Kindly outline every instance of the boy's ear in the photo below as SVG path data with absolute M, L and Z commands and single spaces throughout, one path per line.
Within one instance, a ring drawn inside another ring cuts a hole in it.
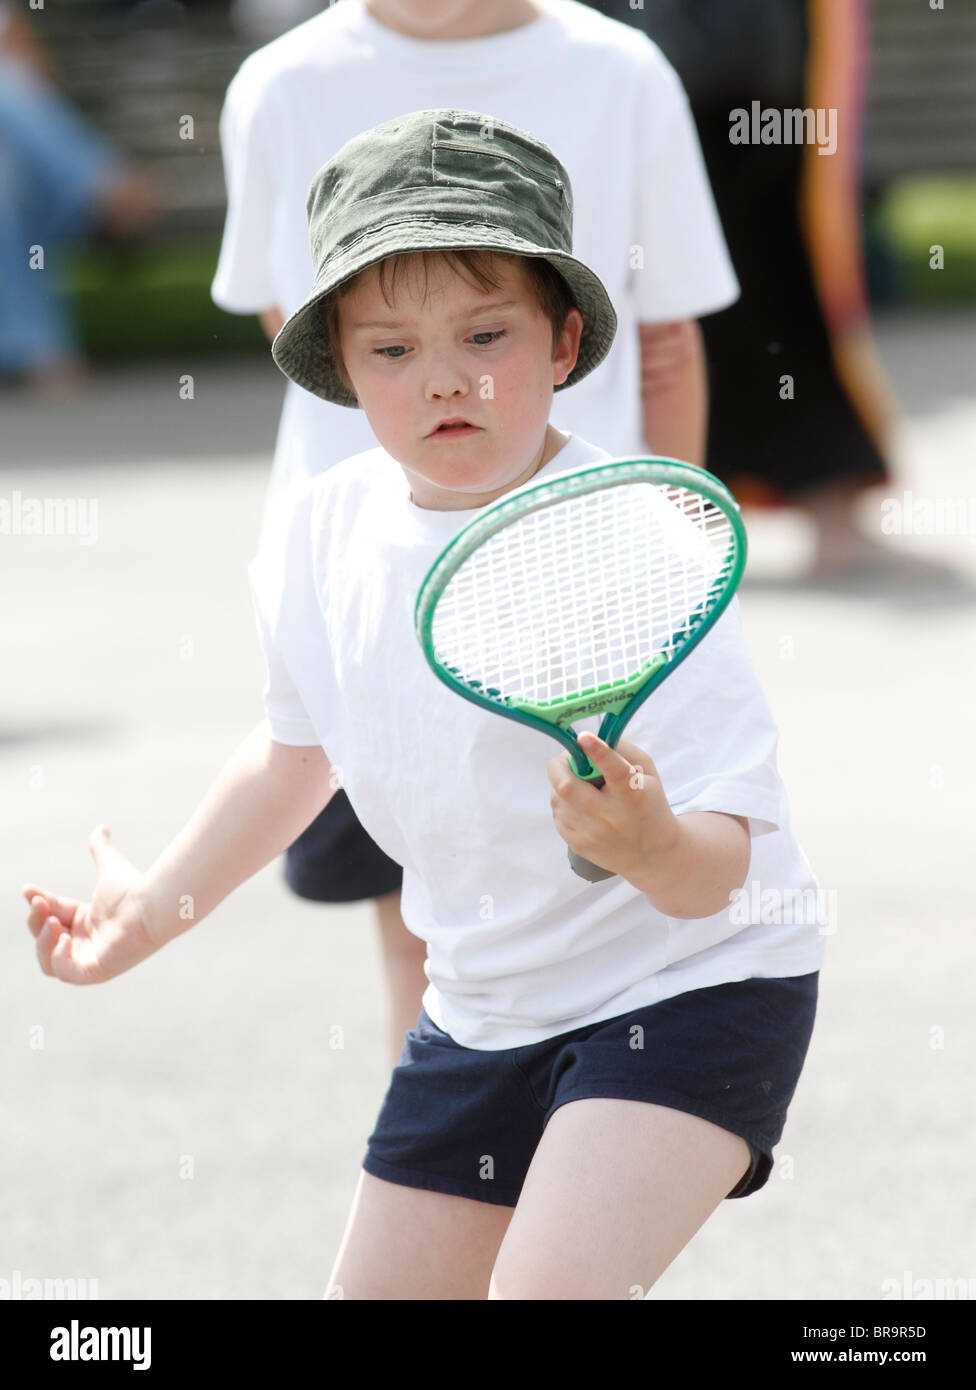
M 574 368 L 578 358 L 583 326 L 583 320 L 580 311 L 574 306 L 568 313 L 557 346 L 553 361 L 554 375 L 554 385 L 562 385 Z

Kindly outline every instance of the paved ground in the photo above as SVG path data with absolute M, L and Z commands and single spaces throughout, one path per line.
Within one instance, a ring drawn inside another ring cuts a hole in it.
M 9 394 L 2 398 L 0 497 L 97 498 L 98 544 L 70 535 L 0 536 L 5 681 L 0 689 L 3 1121 L 0 1161 L 0 1278 L 96 1278 L 101 1298 L 317 1298 L 330 1267 L 387 1076 L 378 953 L 369 908 L 320 909 L 292 898 L 273 865 L 237 892 L 205 924 L 132 974 L 95 990 L 65 989 L 38 971 L 18 889 L 29 878 L 84 898 L 94 881 L 86 836 L 102 820 L 135 863 L 148 864 L 178 830 L 239 738 L 259 719 L 262 670 L 244 572 L 254 544 L 282 386 L 270 362 L 106 372 L 83 404 L 44 411 Z M 798 521 L 762 518 L 752 525 L 753 560 L 742 602 L 752 651 L 782 730 L 781 759 L 802 844 L 837 906 L 814 1041 L 770 1183 L 753 1199 L 725 1203 L 653 1290 L 652 1299 L 877 1299 L 918 1279 L 966 1280 L 976 1297 L 973 942 L 971 791 L 976 775 L 972 721 L 976 592 L 976 499 L 967 534 L 890 537 L 893 547 L 953 563 L 964 580 L 947 586 L 825 593 L 782 582 L 809 540 Z M 885 320 L 879 346 L 907 410 L 897 488 L 929 500 L 974 498 L 973 316 Z M 193 371 L 196 399 L 179 401 L 178 376 Z M 880 529 L 881 495 L 865 503 L 865 521 Z M 329 1046 L 341 1024 L 345 1047 Z

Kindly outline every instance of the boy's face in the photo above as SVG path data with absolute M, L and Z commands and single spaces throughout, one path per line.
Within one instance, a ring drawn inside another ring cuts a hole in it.
M 400 274 L 391 309 L 381 293 L 377 266 L 365 271 L 339 304 L 340 343 L 348 378 L 379 442 L 403 467 L 417 506 L 445 510 L 477 508 L 528 480 L 565 442 L 548 424 L 554 385 L 563 384 L 576 362 L 582 326 L 580 311 L 571 309 L 554 357 L 550 322 L 539 307 L 519 261 L 500 255 L 493 260 L 499 289 L 484 291 L 461 276 L 447 260 L 438 259 L 430 266 L 425 303 L 423 257 L 411 255 Z M 466 429 L 438 429 L 442 421 L 458 418 L 468 423 Z

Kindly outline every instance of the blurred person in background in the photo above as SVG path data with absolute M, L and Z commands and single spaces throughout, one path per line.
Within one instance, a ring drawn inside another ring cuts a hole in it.
M 349 138 L 399 114 L 438 107 L 489 113 L 537 136 L 555 150 L 570 176 L 574 193 L 573 249 L 605 282 L 618 316 L 619 329 L 606 362 L 555 402 L 553 423 L 620 455 L 650 451 L 703 463 L 706 414 L 704 358 L 697 318 L 730 304 L 739 292 L 715 211 L 687 99 L 673 70 L 653 43 L 571 0 L 343 0 L 248 57 L 231 83 L 220 122 L 229 206 L 212 298 L 226 311 L 258 314 L 270 339 L 305 298 L 313 273 L 305 206 L 311 179 Z M 426 984 L 423 943 L 408 932 L 399 913 L 401 870 L 366 836 L 342 791 L 286 853 L 285 880 L 297 895 L 318 902 L 376 901 L 390 1003 L 389 1049 L 395 1064 L 407 1029 L 415 1025 Z M 288 382 L 265 511 L 265 523 L 290 487 L 377 443 L 362 412 L 329 403 Z
M 56 89 L 52 63 L 36 34 L 10 4 L 0 3 L 0 379 L 23 380 L 42 395 L 71 399 L 83 383 L 86 374 L 71 306 L 60 284 L 60 253 L 65 241 L 98 235 L 121 240 L 143 233 L 161 211 L 152 183 L 143 174 L 129 168 L 120 155 L 86 123 Z
M 857 503 L 864 489 L 891 481 L 887 457 L 897 412 L 871 341 L 861 239 L 860 145 L 869 45 L 865 0 L 645 0 L 637 10 L 626 0 L 588 0 L 600 12 L 640 28 L 662 47 L 687 89 L 712 185 L 742 293 L 737 303 L 703 320 L 711 408 L 706 466 L 728 485 L 743 505 L 799 507 L 812 524 L 815 544 L 809 578 L 829 581 L 898 573 L 920 564 L 866 536 L 857 523 Z M 763 111 L 805 109 L 824 112 L 823 134 L 835 130 L 835 149 L 822 143 L 754 143 L 753 102 Z M 749 143 L 734 143 L 731 137 L 734 111 L 749 113 Z

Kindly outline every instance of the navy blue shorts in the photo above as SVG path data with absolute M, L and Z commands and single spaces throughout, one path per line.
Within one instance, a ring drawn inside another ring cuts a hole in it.
M 344 791 L 339 789 L 320 814 L 285 853 L 285 881 L 297 896 L 318 902 L 347 902 L 377 898 L 400 889 L 402 882 L 402 869 L 380 849 L 361 826 Z
M 750 1147 L 751 1167 L 727 1197 L 746 1197 L 765 1185 L 772 1168 L 772 1150 L 780 1139 L 810 1041 L 816 1012 L 819 974 L 805 976 L 746 980 L 696 990 L 524 1047 L 489 1052 L 462 1047 L 432 1022 L 424 1009 L 407 1036 L 361 1166 L 372 1175 L 402 1185 L 514 1207 L 545 1126 L 559 1106 L 584 1098 L 637 1099 L 694 1114 L 742 1137 Z M 642 1027 L 643 1048 L 632 1046 L 634 1025 Z M 493 1157 L 493 1175 L 483 1178 L 485 1154 Z

